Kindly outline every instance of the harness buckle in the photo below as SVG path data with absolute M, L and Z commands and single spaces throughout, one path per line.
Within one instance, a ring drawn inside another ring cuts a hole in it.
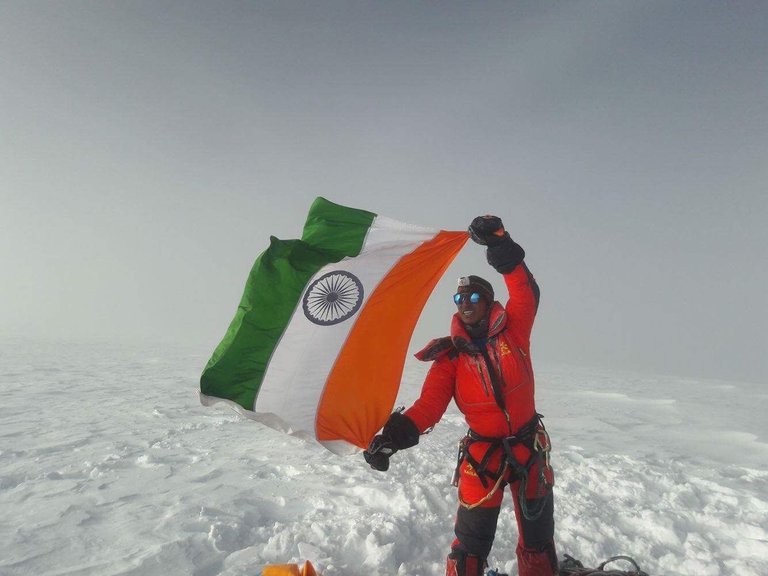
M 542 454 L 547 468 L 550 468 L 550 458 L 551 446 L 549 440 L 548 435 L 544 429 L 538 429 L 534 438 L 534 451 Z
M 469 435 L 465 435 L 458 443 L 457 464 L 454 471 L 451 483 L 453 487 L 458 487 L 459 483 L 460 475 L 460 468 L 465 456 L 467 451 L 467 447 L 471 439 Z

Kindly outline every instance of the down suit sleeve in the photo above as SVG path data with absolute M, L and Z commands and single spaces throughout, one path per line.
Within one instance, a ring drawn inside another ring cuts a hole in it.
M 511 272 L 503 275 L 509 294 L 509 299 L 505 307 L 508 318 L 508 328 L 517 344 L 528 348 L 532 329 L 539 303 L 540 293 L 538 285 L 535 279 L 524 262 L 520 262 Z
M 420 397 L 404 414 L 410 418 L 416 425 L 421 434 L 436 424 L 441 418 L 453 397 L 456 371 L 456 364 L 449 356 L 445 355 L 435 360 L 430 369 L 423 385 Z

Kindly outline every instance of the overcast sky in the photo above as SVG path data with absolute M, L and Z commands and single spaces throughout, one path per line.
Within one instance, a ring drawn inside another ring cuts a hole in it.
M 477 214 L 496 213 L 527 251 L 527 261 L 542 287 L 542 303 L 532 342 L 536 362 L 592 365 L 678 375 L 768 382 L 768 3 L 687 1 L 457 2 L 436 1 L 106 2 L 2 0 L 0 14 L 0 334 L 55 338 L 176 341 L 212 351 L 232 318 L 253 260 L 268 245 L 268 237 L 298 238 L 308 206 L 316 196 L 421 225 L 463 230 Z M 468 244 L 428 304 L 411 346 L 447 333 L 455 276 L 476 272 L 503 286 L 478 247 Z

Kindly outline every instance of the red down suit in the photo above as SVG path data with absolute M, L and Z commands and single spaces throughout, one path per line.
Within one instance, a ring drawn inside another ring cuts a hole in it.
M 439 421 L 453 398 L 475 437 L 498 439 L 511 436 L 525 429 L 536 418 L 534 377 L 530 357 L 530 336 L 539 301 L 539 287 L 527 267 L 522 261 L 503 277 L 510 297 L 506 306 L 494 301 L 489 310 L 487 338 L 472 340 L 458 313 L 452 317 L 451 336 L 431 341 L 416 357 L 433 363 L 427 375 L 419 399 L 405 412 L 422 434 Z M 546 486 L 542 487 L 538 465 L 533 466 L 527 475 L 526 499 L 533 503 L 544 497 L 548 498 L 543 513 L 531 521 L 522 513 L 518 495 L 521 480 L 503 468 L 503 450 L 489 442 L 473 441 L 466 448 L 476 464 L 487 457 L 484 469 L 501 472 L 513 495 L 519 534 L 517 550 L 519 575 L 524 576 L 548 576 L 555 573 L 557 563 L 553 542 L 554 525 L 551 486 L 553 479 L 548 466 Z M 493 543 L 504 488 L 491 479 L 479 477 L 475 466 L 466 458 L 459 463 L 459 509 L 457 514 L 453 550 L 486 559 Z M 516 461 L 525 466 L 531 454 L 528 443 L 518 443 L 511 448 Z M 494 381 L 500 390 L 494 395 Z M 504 411 L 499 406 L 503 398 Z

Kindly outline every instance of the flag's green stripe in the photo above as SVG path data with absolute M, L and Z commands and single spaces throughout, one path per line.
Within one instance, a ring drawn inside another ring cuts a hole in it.
M 325 265 L 359 254 L 375 214 L 334 204 L 322 198 L 317 198 L 310 209 L 301 240 L 282 241 L 272 237 L 269 248 L 258 257 L 249 275 L 241 302 L 224 338 L 214 352 L 201 377 L 201 393 L 210 396 L 229 399 L 250 410 L 262 381 L 270 358 L 294 311 L 309 280 Z
M 362 248 L 365 237 L 376 215 L 367 211 L 345 207 L 328 201 L 319 196 L 312 204 L 303 229 L 302 240 L 316 249 L 327 253 L 331 259 L 330 262 L 336 262 L 347 256 L 357 256 Z

